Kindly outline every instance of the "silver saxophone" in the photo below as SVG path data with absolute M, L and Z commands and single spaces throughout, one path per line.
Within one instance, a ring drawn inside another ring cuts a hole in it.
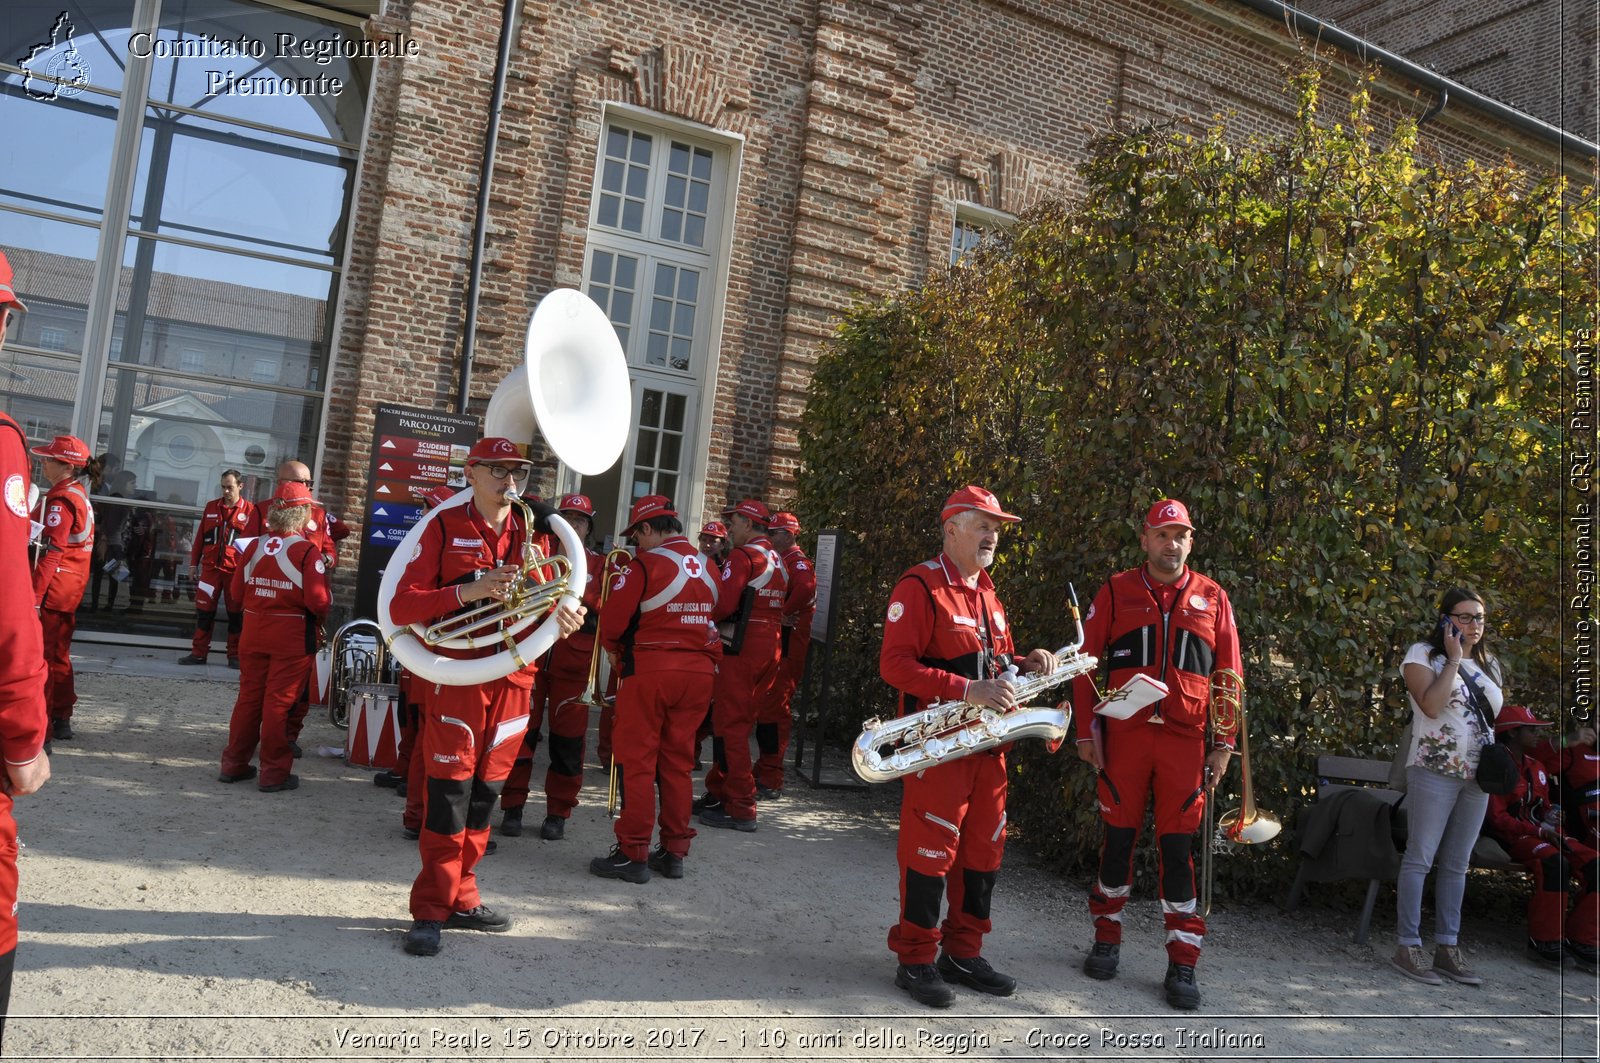
M 1080 652 L 1085 636 L 1074 591 L 1069 587 L 1070 609 L 1077 631 L 1076 641 L 1057 650 L 1058 666 L 1050 672 L 1019 676 L 1014 665 L 1002 676 L 1012 684 L 1018 708 L 1005 712 L 963 701 L 939 701 L 920 711 L 885 722 L 880 718 L 869 719 L 852 749 L 852 764 L 859 777 L 870 783 L 884 782 L 1023 738 L 1041 738 L 1052 741 L 1064 738 L 1072 716 L 1069 707 L 1027 706 L 1034 698 L 1098 667 L 1098 658 Z

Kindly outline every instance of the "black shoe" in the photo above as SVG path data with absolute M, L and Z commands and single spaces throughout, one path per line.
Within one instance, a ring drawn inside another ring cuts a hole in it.
M 406 952 L 414 955 L 425 956 L 437 955 L 441 949 L 441 933 L 443 922 L 435 920 L 417 920 L 406 934 L 403 947 Z
M 1600 965 L 1600 955 L 1595 946 L 1585 944 L 1568 938 L 1564 943 L 1564 949 L 1567 955 L 1571 956 L 1578 967 L 1586 973 L 1594 974 Z
M 258 773 L 257 767 L 253 765 L 248 765 L 238 773 L 221 773 L 217 776 L 219 782 L 230 784 L 248 780 L 256 777 Z
M 504 836 L 513 837 L 521 836 L 523 829 L 522 819 L 523 815 L 523 807 L 516 807 L 503 810 L 502 822 L 499 829 L 499 833 Z
M 1560 966 L 1563 962 L 1563 950 L 1561 941 L 1539 941 L 1530 938 L 1528 942 L 1528 951 L 1536 959 L 1553 966 Z
M 989 963 L 981 957 L 957 958 L 941 953 L 936 965 L 937 969 L 946 982 L 958 982 L 983 993 L 998 996 L 1011 996 L 1016 987 L 1016 978 L 995 971 Z
M 74 736 L 70 721 L 64 718 L 58 718 L 51 721 L 51 731 L 53 739 L 65 741 L 72 740 Z
M 235 656 L 229 656 L 227 663 L 229 668 L 235 670 L 241 670 L 241 662 L 239 657 Z
M 743 832 L 755 832 L 757 828 L 757 822 L 755 818 L 742 819 L 734 817 L 719 807 L 706 809 L 698 815 L 698 821 L 704 825 L 712 827 L 737 830 Z
M 395 785 L 395 792 L 397 796 L 402 797 L 408 796 L 408 781 L 403 778 Z
M 1094 941 L 1090 955 L 1085 958 L 1082 969 L 1085 975 L 1097 980 L 1110 980 L 1116 975 L 1120 953 L 1120 945 L 1116 943 Z
M 599 877 L 617 879 L 638 884 L 648 883 L 651 876 L 650 866 L 646 862 L 631 860 L 615 846 L 607 856 L 594 858 L 590 864 L 590 872 Z
M 698 813 L 712 809 L 721 809 L 723 802 L 707 793 L 699 796 L 692 801 L 692 812 Z
M 497 851 L 498 846 L 496 841 L 490 838 L 486 843 L 484 853 L 485 856 L 492 855 Z
M 291 741 L 288 743 L 293 759 L 301 759 L 303 755 L 302 747 L 295 741 Z
M 906 991 L 917 1002 L 931 1007 L 946 1008 L 954 1002 L 955 993 L 941 976 L 936 966 L 932 964 L 900 965 L 897 969 L 895 984 Z
M 1194 1010 L 1198 1008 L 1201 997 L 1195 979 L 1195 970 L 1193 966 L 1169 963 L 1164 983 L 1167 1002 L 1171 1007 L 1182 1010 Z
M 758 784 L 756 788 L 756 792 L 758 799 L 767 801 L 780 800 L 783 796 L 783 790 L 771 788 Z
M 392 770 L 388 770 L 377 774 L 373 777 L 374 784 L 381 788 L 396 788 L 405 780 L 404 776 Z
M 403 837 L 409 840 L 417 840 L 420 835 L 420 831 L 415 828 L 403 826 L 402 831 Z
M 684 875 L 684 861 L 682 857 L 671 853 L 662 848 L 658 848 L 650 853 L 647 861 L 649 868 L 668 879 L 682 879 Z
M 444 923 L 444 929 L 458 929 L 473 930 L 494 933 L 502 933 L 510 930 L 512 922 L 509 916 L 496 912 L 487 905 L 481 904 L 470 910 L 453 912 Z
M 258 791 L 264 793 L 273 793 L 297 789 L 299 785 L 298 775 L 288 774 L 281 782 L 274 784 L 259 786 Z
M 547 816 L 542 823 L 540 829 L 540 837 L 544 840 L 563 840 L 565 830 L 565 819 L 554 816 Z
M 192 653 L 178 659 L 177 663 L 186 666 L 197 666 L 207 664 L 207 658 Z

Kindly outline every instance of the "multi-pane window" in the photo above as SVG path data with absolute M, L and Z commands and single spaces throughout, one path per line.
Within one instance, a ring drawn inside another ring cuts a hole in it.
M 653 493 L 675 499 L 682 470 L 683 445 L 686 428 L 686 396 L 645 388 L 642 393 L 633 461 L 634 498 Z
M 957 265 L 967 255 L 986 241 L 1009 228 L 1015 219 L 1010 214 L 966 203 L 957 205 L 953 224 L 949 258 L 949 265 Z

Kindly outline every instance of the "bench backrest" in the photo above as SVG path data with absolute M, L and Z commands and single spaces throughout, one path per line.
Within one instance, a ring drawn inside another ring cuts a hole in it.
M 1401 796 L 1400 792 L 1388 788 L 1390 761 L 1326 754 L 1317 756 L 1316 765 L 1316 779 L 1319 798 L 1344 789 L 1355 787 L 1376 789 L 1390 802 L 1398 801 Z

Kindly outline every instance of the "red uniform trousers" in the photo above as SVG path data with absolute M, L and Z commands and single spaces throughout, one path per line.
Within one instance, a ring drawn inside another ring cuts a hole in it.
M 494 802 L 515 758 L 529 721 L 529 689 L 504 678 L 477 686 L 438 686 L 428 697 L 420 740 L 426 778 L 426 803 L 419 845 L 422 867 L 412 889 L 410 906 L 413 919 L 444 921 L 451 913 L 476 908 L 480 902 L 474 868 L 485 852 Z
M 433 688 L 433 684 L 402 670 L 399 676 L 399 738 L 396 773 L 404 778 L 406 783 L 405 805 L 401 822 L 406 829 L 420 831 L 423 817 L 426 787 L 420 737 L 424 712 L 424 701 Z
M 293 758 L 286 732 L 288 715 L 313 666 L 314 658 L 303 650 L 280 654 L 250 648 L 242 654 L 238 694 L 230 722 L 229 740 L 221 759 L 221 772 L 230 775 L 241 774 L 248 766 L 260 743 L 258 786 L 279 785 L 291 772 Z
M 1528 928 L 1531 939 L 1546 942 L 1568 939 L 1593 947 L 1600 944 L 1600 894 L 1597 890 L 1597 875 L 1600 871 L 1600 853 L 1568 838 L 1563 853 L 1554 845 L 1535 837 L 1519 837 L 1507 846 L 1510 856 L 1524 865 L 1534 878 L 1534 891 L 1528 904 Z M 1577 898 L 1567 907 L 1567 881 L 1574 878 L 1580 885 Z
M 70 653 L 76 620 L 75 612 L 43 608 L 38 612 L 43 632 L 44 653 L 47 670 L 45 685 L 45 701 L 50 719 L 70 720 L 76 701 L 75 685 Z
M 614 829 L 619 848 L 631 860 L 644 861 L 649 854 L 652 834 L 657 818 L 657 791 L 659 787 L 660 846 L 673 855 L 686 856 L 697 832 L 689 826 L 693 796 L 693 768 L 695 733 L 711 699 L 714 677 L 710 671 L 683 671 L 654 668 L 647 674 L 636 674 L 621 681 L 616 702 L 617 726 L 615 751 L 622 780 L 623 801 Z
M 985 752 L 954 760 L 904 778 L 897 851 L 900 873 L 901 914 L 899 923 L 889 930 L 888 946 L 906 966 L 934 963 L 942 941 L 944 951 L 957 958 L 972 958 L 981 954 L 983 937 L 991 931 L 990 899 L 1005 845 L 1007 775 L 1003 752 Z M 947 913 L 941 926 L 939 920 L 941 900 L 947 901 Z
M 312 676 L 308 674 L 294 700 L 286 722 L 286 732 L 289 742 L 296 742 L 302 731 L 310 709 Z
M 549 686 L 548 674 L 544 669 L 548 659 L 542 660 L 531 691 L 529 724 L 512 767 L 501 790 L 500 805 L 502 809 L 519 809 L 525 806 L 529 794 L 534 756 L 542 738 L 541 727 L 548 714 Z
M 202 565 L 195 593 L 197 620 L 191 651 L 194 656 L 206 657 L 210 650 L 219 601 L 225 607 L 227 614 L 226 654 L 230 658 L 238 658 L 244 611 L 243 603 L 231 597 L 231 575 L 211 565 Z M 208 593 L 203 585 L 214 588 Z
M 782 790 L 784 785 L 784 763 L 793 728 L 793 697 L 803 676 L 809 643 L 809 627 L 803 630 L 796 628 L 786 628 L 783 633 L 788 647 L 780 660 L 772 694 L 758 716 L 756 732 L 759 755 L 754 765 L 755 782 L 769 789 Z
M 716 762 L 705 776 L 706 793 L 721 803 L 727 813 L 735 819 L 747 820 L 756 818 L 755 787 L 750 741 L 761 708 L 771 696 L 777 676 L 779 653 L 777 625 L 749 623 L 740 654 L 721 658 L 714 685 L 712 713 Z
M 1172 963 L 1191 966 L 1197 964 L 1206 926 L 1197 908 L 1192 847 L 1206 799 L 1202 785 L 1206 742 L 1198 735 L 1180 733 L 1163 724 L 1138 722 L 1108 731 L 1105 743 L 1105 769 L 1098 778 L 1098 798 L 1104 829 L 1098 880 L 1088 893 L 1097 942 L 1121 943 L 1121 914 L 1131 889 L 1134 848 L 1143 825 L 1148 795 L 1153 792 L 1162 902 L 1168 957 Z
M 544 782 L 547 816 L 568 819 L 577 803 L 582 784 L 590 706 L 580 701 L 588 686 L 587 660 L 578 672 L 569 667 L 559 670 L 553 663 L 550 673 L 540 672 L 540 680 L 545 689 L 544 709 L 538 714 L 547 722 L 549 763 Z M 501 807 L 505 809 L 520 808 L 526 804 L 531 780 L 533 755 L 538 739 L 533 737 L 536 723 L 530 722 L 529 732 L 502 792 Z
M 18 940 L 17 906 L 19 881 L 17 861 L 18 853 L 17 825 L 13 816 L 13 801 L 9 794 L 0 792 L 0 955 L 8 966 Z M 10 978 L 5 978 L 4 985 L 9 992 Z M 4 1012 L 0 1009 L 0 1022 L 3 1022 Z

